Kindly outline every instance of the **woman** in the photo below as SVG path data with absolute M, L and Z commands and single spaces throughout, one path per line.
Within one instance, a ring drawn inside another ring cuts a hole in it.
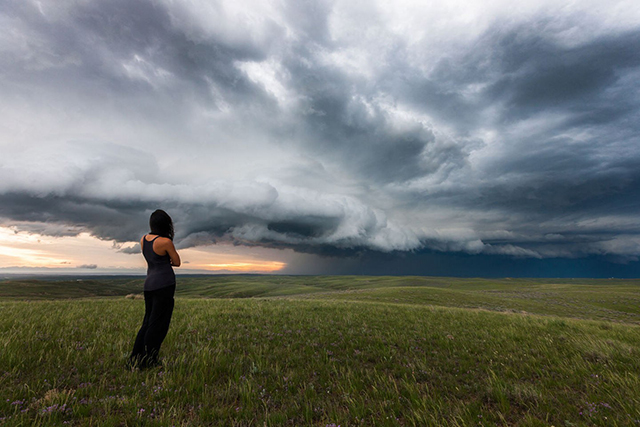
M 149 225 L 151 232 L 143 237 L 140 242 L 143 254 L 148 264 L 147 276 L 144 285 L 145 313 L 143 322 L 136 339 L 129 361 L 130 367 L 148 368 L 160 365 L 158 358 L 160 347 L 167 334 L 174 306 L 174 296 L 176 285 L 176 281 L 172 266 L 179 267 L 181 262 L 173 243 L 174 232 L 172 220 L 168 214 L 162 210 L 157 210 L 151 214 Z

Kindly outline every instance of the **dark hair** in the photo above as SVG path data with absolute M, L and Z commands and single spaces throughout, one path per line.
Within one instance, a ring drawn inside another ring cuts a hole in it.
M 174 236 L 174 230 L 173 223 L 171 218 L 165 211 L 158 209 L 151 214 L 149 222 L 151 234 L 155 234 L 173 240 Z

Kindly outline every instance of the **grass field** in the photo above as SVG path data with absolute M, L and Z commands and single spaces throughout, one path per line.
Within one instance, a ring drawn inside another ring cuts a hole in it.
M 588 280 L 461 279 L 417 277 L 321 277 L 223 276 L 219 277 L 179 277 L 174 320 L 161 352 L 165 367 L 141 372 L 126 371 L 124 364 L 144 312 L 143 300 L 124 297 L 141 291 L 141 278 L 108 278 L 53 280 L 11 280 L 0 282 L 0 425 L 75 425 L 364 426 L 527 426 L 640 425 L 640 281 Z

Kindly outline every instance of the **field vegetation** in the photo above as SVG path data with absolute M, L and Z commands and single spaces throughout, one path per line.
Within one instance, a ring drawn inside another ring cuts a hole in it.
M 141 371 L 126 370 L 125 362 L 143 315 L 144 301 L 132 297 L 141 293 L 142 278 L 68 278 L 56 280 L 10 279 L 0 282 L 0 425 L 159 426 L 495 426 L 640 426 L 640 280 L 586 280 L 462 279 L 419 277 L 385 277 L 179 276 L 175 312 L 170 331 L 162 349 L 163 367 Z

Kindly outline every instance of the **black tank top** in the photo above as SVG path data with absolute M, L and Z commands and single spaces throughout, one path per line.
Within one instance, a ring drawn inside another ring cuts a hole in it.
M 152 241 L 147 241 L 146 236 L 142 238 L 143 244 L 142 251 L 148 265 L 147 276 L 144 285 L 144 291 L 152 291 L 171 286 L 176 284 L 175 274 L 172 268 L 169 254 L 161 255 L 156 254 L 153 250 L 153 242 L 160 236 L 156 236 Z

